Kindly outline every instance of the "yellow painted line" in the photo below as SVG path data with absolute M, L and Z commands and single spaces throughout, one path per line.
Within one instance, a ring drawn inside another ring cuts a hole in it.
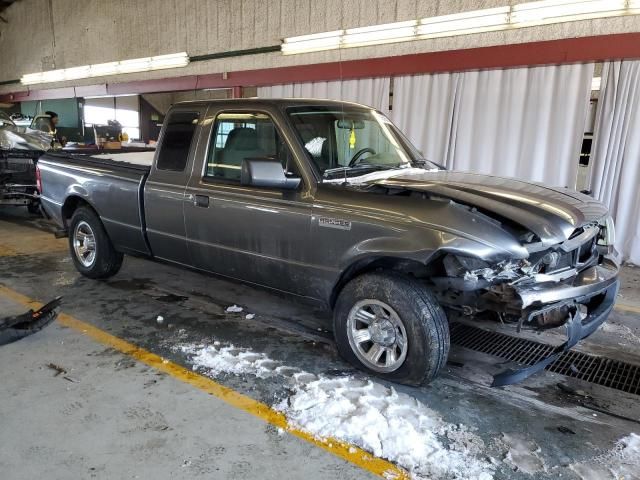
M 13 248 L 7 245 L 1 244 L 0 245 L 0 257 L 4 257 L 13 256 L 19 255 L 19 253 Z
M 0 220 L 0 256 L 32 255 L 33 254 L 58 252 L 64 251 L 68 249 L 68 241 L 65 239 L 56 239 L 51 233 L 43 231 L 33 227 L 29 227 Z
M 620 304 L 619 303 L 615 305 L 615 309 L 619 311 L 634 313 L 636 313 L 640 314 L 640 307 L 632 305 Z
M 380 477 L 407 480 L 411 477 L 405 470 L 388 461 L 377 457 L 353 445 L 331 438 L 319 439 L 312 435 L 289 424 L 285 416 L 263 403 L 255 400 L 184 367 L 167 360 L 155 354 L 108 333 L 92 325 L 61 312 L 57 317 L 60 324 L 80 332 L 98 342 L 121 352 L 147 365 L 214 396 L 234 407 L 244 411 L 276 427 L 284 429 L 291 434 Z M 35 309 L 40 308 L 42 304 L 5 286 L 0 283 L 0 295 L 26 307 Z

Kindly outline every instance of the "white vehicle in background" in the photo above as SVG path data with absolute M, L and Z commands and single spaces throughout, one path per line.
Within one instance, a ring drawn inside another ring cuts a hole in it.
M 10 118 L 18 128 L 23 128 L 28 127 L 32 124 L 33 117 L 27 116 L 20 113 L 15 113 L 10 115 Z

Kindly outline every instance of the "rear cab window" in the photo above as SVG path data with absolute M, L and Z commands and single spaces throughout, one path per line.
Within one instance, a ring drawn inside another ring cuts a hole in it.
M 199 112 L 176 111 L 171 113 L 166 121 L 165 131 L 164 131 L 156 164 L 156 169 L 177 172 L 183 172 L 186 166 L 193 138 L 198 124 Z

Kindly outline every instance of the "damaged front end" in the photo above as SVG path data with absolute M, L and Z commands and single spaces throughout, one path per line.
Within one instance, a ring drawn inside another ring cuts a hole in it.
M 38 158 L 42 155 L 43 151 L 32 151 L 24 150 L 6 151 L 0 150 L 0 205 L 36 207 L 39 205 L 39 193 L 37 188 L 36 165 Z
M 33 131 L 26 133 L 22 127 L 17 127 L 9 117 L 0 113 L 0 205 L 23 206 L 35 209 L 39 206 L 39 194 L 37 190 L 36 173 L 36 164 L 39 157 L 45 152 L 51 148 L 52 136 L 43 132 Z
M 431 278 L 440 301 L 447 308 L 475 318 L 493 318 L 505 324 L 514 324 L 518 333 L 523 329 L 543 330 L 561 327 L 566 329 L 567 341 L 555 349 L 551 355 L 537 364 L 520 370 L 510 370 L 494 377 L 494 386 L 515 383 L 545 368 L 561 354 L 592 333 L 605 321 L 613 307 L 618 288 L 618 265 L 608 256 L 612 253 L 613 237 L 613 222 L 607 217 L 602 220 L 584 225 L 574 231 L 566 241 L 549 248 L 535 241 L 523 244 L 529 253 L 528 259 L 506 259 L 491 263 L 481 259 L 457 254 L 448 254 L 442 258 L 442 268 L 444 275 Z

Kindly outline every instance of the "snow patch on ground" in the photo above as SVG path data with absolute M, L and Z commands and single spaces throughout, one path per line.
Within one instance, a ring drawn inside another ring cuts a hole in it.
M 211 345 L 184 345 L 180 346 L 180 351 L 191 356 L 194 370 L 200 370 L 212 376 L 216 376 L 220 374 L 230 374 L 239 375 L 249 373 L 260 378 L 265 378 L 273 376 L 276 371 L 277 364 L 262 353 L 256 353 L 248 349 L 238 348 L 232 345 L 226 346 L 220 346 L 219 341 Z
M 292 394 L 274 407 L 286 415 L 291 425 L 309 432 L 320 438 L 336 438 L 355 445 L 376 455 L 394 462 L 410 471 L 416 479 L 431 478 L 446 479 L 491 480 L 495 468 L 489 460 L 479 458 L 484 450 L 483 440 L 463 426 L 446 423 L 438 414 L 410 396 L 370 380 L 351 377 L 334 377 L 320 376 L 276 362 L 264 354 L 230 345 L 215 344 L 186 344 L 176 347 L 189 356 L 195 370 L 214 377 L 221 374 L 254 375 L 261 378 L 280 376 Z
M 502 437 L 502 441 L 507 448 L 508 446 L 508 451 L 503 461 L 513 469 L 532 475 L 539 472 L 547 471 L 545 463 L 539 455 L 541 451 L 540 447 L 534 442 L 526 439 L 518 435 L 504 433 Z
M 630 343 L 640 344 L 640 336 L 636 335 L 633 330 L 629 327 L 625 325 L 621 325 L 610 322 L 605 322 L 601 327 L 602 331 L 615 335 L 624 339 Z
M 476 451 L 471 451 L 466 443 L 456 444 L 457 437 L 447 433 L 458 431 L 459 427 L 444 422 L 439 415 L 414 398 L 374 382 L 350 377 L 328 378 L 322 376 L 309 383 L 298 385 L 292 396 L 274 407 L 284 413 L 291 423 L 320 437 L 333 437 L 357 445 L 379 457 L 388 459 L 406 468 L 417 478 L 440 478 L 491 479 L 493 470 L 491 465 L 475 458 Z M 483 445 L 480 438 L 467 431 L 467 436 L 475 436 L 472 446 Z M 450 447 L 444 445 L 443 436 L 453 441 Z
M 570 467 L 582 480 L 604 480 L 608 479 L 615 480 L 621 479 L 628 480 L 636 480 L 640 479 L 640 435 L 631 432 L 631 434 L 619 440 L 611 451 L 605 454 L 584 462 L 572 464 Z
M 227 307 L 225 311 L 228 313 L 238 313 L 243 311 L 243 308 L 238 306 L 234 304 L 234 305 Z

